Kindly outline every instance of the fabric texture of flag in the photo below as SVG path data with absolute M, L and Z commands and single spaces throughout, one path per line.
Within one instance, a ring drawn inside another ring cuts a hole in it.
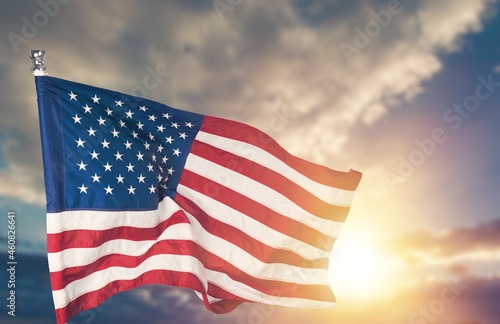
M 216 313 L 228 312 L 246 301 L 293 307 L 330 307 L 336 302 L 328 281 L 329 256 L 347 215 L 361 175 L 358 171 L 340 172 L 292 156 L 263 132 L 242 123 L 183 111 L 145 99 L 47 76 L 36 76 L 36 83 L 40 121 L 47 205 L 47 244 L 50 275 L 57 321 L 64 324 L 79 312 L 99 305 L 113 294 L 147 284 L 163 284 L 193 289 L 203 300 L 206 308 Z

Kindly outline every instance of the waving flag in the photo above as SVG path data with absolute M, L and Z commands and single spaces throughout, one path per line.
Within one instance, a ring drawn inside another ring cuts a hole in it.
M 47 202 L 48 259 L 57 321 L 62 324 L 79 312 L 97 306 L 113 294 L 145 284 L 163 284 L 193 289 L 203 300 L 206 308 L 216 313 L 227 312 L 246 301 L 293 307 L 330 307 L 336 302 L 327 279 L 329 256 L 346 217 L 361 175 L 358 171 L 339 172 L 300 159 L 289 154 L 273 140 L 255 128 L 233 121 L 182 111 L 148 100 L 47 76 L 36 76 Z

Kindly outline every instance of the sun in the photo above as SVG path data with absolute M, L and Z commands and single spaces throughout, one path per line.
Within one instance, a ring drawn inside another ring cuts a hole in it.
M 393 287 L 398 265 L 395 261 L 383 254 L 376 244 L 361 236 L 357 237 L 352 237 L 336 244 L 331 257 L 330 268 L 330 279 L 335 295 L 339 298 L 370 298 L 379 297 L 391 293 L 391 288 Z

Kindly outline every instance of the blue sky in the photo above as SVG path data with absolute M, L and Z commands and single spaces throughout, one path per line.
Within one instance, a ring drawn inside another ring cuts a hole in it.
M 30 316 L 52 320 L 45 252 L 45 200 L 34 80 L 30 72 L 29 49 L 41 48 L 47 51 L 46 64 L 50 75 L 127 93 L 137 92 L 147 74 L 156 69 L 161 77 L 155 87 L 142 93 L 145 97 L 185 110 L 239 120 L 268 132 L 289 151 L 304 158 L 340 170 L 357 169 L 364 173 L 351 213 L 332 257 L 332 283 L 340 301 L 337 309 L 325 311 L 300 311 L 274 308 L 271 315 L 256 306 L 244 306 L 222 319 L 206 312 L 193 294 L 172 288 L 131 291 L 117 297 L 103 311 L 95 312 L 94 324 L 118 318 L 130 302 L 151 306 L 151 322 L 164 320 L 173 313 L 154 306 L 148 296 L 159 296 L 180 312 L 199 316 L 189 321 L 228 322 L 239 316 L 249 322 L 257 308 L 263 323 L 314 317 L 319 322 L 362 323 L 353 310 L 363 305 L 374 323 L 399 323 L 410 320 L 414 311 L 432 302 L 448 280 L 457 280 L 469 287 L 433 321 L 455 323 L 492 323 L 498 313 L 485 302 L 479 307 L 480 300 L 500 301 L 500 251 L 498 247 L 500 193 L 500 86 L 481 87 L 488 99 L 477 99 L 478 107 L 462 116 L 460 125 L 443 116 L 456 105 L 472 100 L 481 78 L 500 82 L 500 3 L 492 0 L 401 1 L 383 27 L 373 13 L 390 12 L 391 1 L 331 1 L 235 2 L 223 11 L 211 1 L 109 1 L 105 3 L 74 1 L 64 4 L 47 0 L 4 3 L 0 16 L 0 170 L 0 203 L 2 214 L 14 209 L 18 216 L 18 252 L 26 255 L 24 278 L 46 271 L 40 282 L 22 285 L 24 293 L 42 301 L 48 309 L 22 310 L 13 323 L 29 323 Z M 428 141 L 436 128 L 442 130 L 443 143 L 433 142 L 432 153 L 425 154 L 416 142 Z M 373 307 L 404 299 L 399 313 L 380 315 Z M 274 129 L 270 120 L 280 113 L 289 117 L 285 128 Z M 39 22 L 36 30 L 25 29 L 26 21 L 33 23 L 43 11 L 49 19 Z M 364 32 L 365 46 L 356 46 L 360 30 Z M 45 9 L 40 3 L 56 3 L 57 9 Z M 412 171 L 401 172 L 403 163 L 409 163 Z M 349 55 L 342 51 L 348 46 L 357 48 Z

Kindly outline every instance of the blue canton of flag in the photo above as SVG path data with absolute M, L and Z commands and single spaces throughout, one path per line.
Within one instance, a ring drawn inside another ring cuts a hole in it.
M 59 180 L 54 183 L 62 188 L 58 191 L 51 191 L 65 196 L 55 198 L 48 202 L 48 211 L 60 211 L 66 209 L 98 209 L 115 210 L 142 209 L 147 210 L 157 207 L 158 203 L 166 196 L 174 197 L 185 160 L 203 119 L 202 115 L 178 110 L 152 101 L 115 92 L 53 78 L 37 78 L 37 84 L 43 82 L 58 92 L 59 104 L 47 106 L 42 109 L 40 118 L 51 125 L 46 129 L 58 135 L 56 139 L 61 142 L 42 143 L 53 150 L 64 149 L 63 155 L 53 153 L 51 158 L 65 156 L 64 161 L 45 161 L 49 167 L 58 169 Z

